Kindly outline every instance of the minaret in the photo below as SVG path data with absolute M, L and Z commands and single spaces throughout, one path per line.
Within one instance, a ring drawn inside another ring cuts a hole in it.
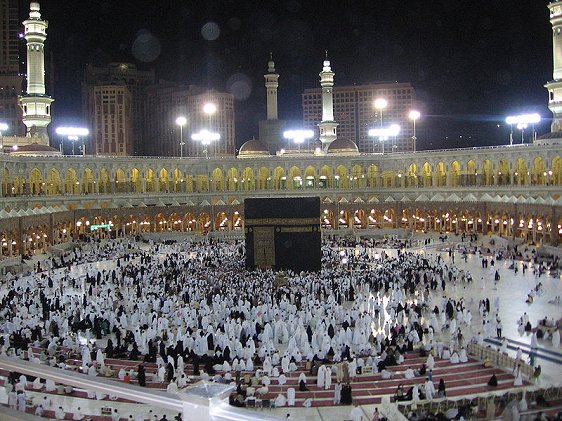
M 322 149 L 326 151 L 328 147 L 337 137 L 336 129 L 339 124 L 334 121 L 333 104 L 333 93 L 334 77 L 335 73 L 331 69 L 326 51 L 326 58 L 323 63 L 323 70 L 319 73 L 322 90 L 322 121 L 318 124 L 320 133 L 319 137 L 322 144 Z
M 278 108 L 277 97 L 278 81 L 279 75 L 275 71 L 275 66 L 274 62 L 272 58 L 272 54 L 270 52 L 270 59 L 268 62 L 268 73 L 264 75 L 265 81 L 265 85 L 267 93 L 267 120 L 278 120 Z
M 553 31 L 553 80 L 549 82 L 545 85 L 549 93 L 549 108 L 553 114 L 553 118 L 551 128 L 551 133 L 562 132 L 562 1 L 554 1 L 547 5 L 550 11 L 550 20 Z
M 27 132 L 26 136 L 32 138 L 32 142 L 47 145 L 49 144 L 49 139 L 47 131 L 47 127 L 51 121 L 51 105 L 54 100 L 49 96 L 45 94 L 45 74 L 44 51 L 44 43 L 46 39 L 46 30 L 48 26 L 48 22 L 41 19 L 40 6 L 37 2 L 30 3 L 30 10 L 29 19 L 23 22 L 25 29 L 24 37 L 27 44 L 27 93 L 20 98 L 20 105 L 23 110 L 23 122 L 27 128 Z

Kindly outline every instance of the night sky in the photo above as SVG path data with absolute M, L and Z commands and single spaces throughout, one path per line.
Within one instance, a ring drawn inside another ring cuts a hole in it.
M 376 0 L 302 1 L 290 0 L 198 0 L 133 1 L 129 0 L 44 1 L 40 3 L 42 16 L 49 21 L 47 53 L 53 53 L 55 72 L 53 95 L 56 101 L 54 125 L 80 118 L 80 80 L 86 63 L 102 64 L 111 61 L 130 61 L 142 68 L 155 68 L 158 78 L 229 91 L 236 96 L 236 135 L 238 145 L 258 133 L 258 121 L 265 119 L 265 92 L 263 76 L 271 50 L 279 75 L 279 114 L 281 119 L 302 119 L 301 94 L 304 89 L 319 87 L 318 75 L 327 49 L 339 85 L 387 81 L 411 82 L 416 90 L 422 118 L 417 124 L 420 149 L 506 144 L 509 130 L 504 121 L 506 114 L 538 111 L 545 120 L 538 127 L 539 134 L 549 131 L 551 113 L 547 109 L 547 93 L 543 86 L 552 76 L 551 28 L 548 19 L 547 1 L 451 0 L 414 1 Z M 22 19 L 28 12 L 28 2 L 22 2 Z

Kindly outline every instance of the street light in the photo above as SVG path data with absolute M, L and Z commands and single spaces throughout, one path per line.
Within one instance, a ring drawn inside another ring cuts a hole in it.
M 210 115 L 214 114 L 217 110 L 217 106 L 213 103 L 205 103 L 203 107 L 203 112 L 208 115 Z
M 6 123 L 0 123 L 0 131 L 1 145 L 1 149 L 0 153 L 4 154 L 4 141 L 3 132 L 7 131 L 9 127 Z
M 421 114 L 419 111 L 415 110 L 411 110 L 409 113 L 409 119 L 413 121 L 413 134 L 412 138 L 413 144 L 413 151 L 416 152 L 416 143 L 417 139 L 416 134 L 416 120 L 420 118 Z
M 205 129 L 204 129 L 196 133 L 192 134 L 191 138 L 195 141 L 199 141 L 205 148 L 204 150 L 205 158 L 208 158 L 207 146 L 211 145 L 211 142 L 220 140 L 220 133 L 211 132 Z
M 207 123 L 210 130 L 213 130 L 213 126 L 212 117 L 217 111 L 217 105 L 211 102 L 208 102 L 203 105 L 203 112 L 208 116 L 208 120 Z M 215 157 L 216 155 L 216 145 L 213 145 L 214 153 Z
M 524 131 L 530 123 L 532 126 L 532 132 L 533 141 L 536 140 L 535 124 L 539 123 L 542 119 L 538 113 L 534 113 L 532 114 L 525 114 L 514 116 L 508 116 L 506 119 L 506 123 L 510 125 L 510 145 L 513 145 L 513 126 L 516 125 L 517 129 L 521 130 L 521 143 L 524 143 Z
M 185 143 L 183 139 L 183 126 L 187 123 L 187 119 L 183 116 L 179 116 L 176 120 L 176 124 L 180 126 L 180 158 L 183 158 L 183 147 Z
M 383 110 L 387 107 L 388 103 L 386 99 L 382 98 L 377 98 L 374 103 L 374 107 L 380 112 L 380 126 L 383 127 Z
M 298 149 L 300 153 L 301 144 L 306 140 L 311 138 L 314 136 L 314 132 L 311 130 L 298 130 L 288 130 L 283 133 L 284 138 L 291 140 L 298 145 Z
M 75 141 L 79 139 L 80 137 L 84 137 L 89 135 L 89 131 L 87 128 L 77 127 L 59 127 L 56 129 L 56 133 L 62 136 L 66 136 L 68 140 L 72 140 L 73 150 L 73 156 L 75 153 Z M 85 146 L 83 142 L 83 148 L 82 150 L 84 156 L 85 154 Z M 61 153 L 62 151 L 63 142 L 61 142 Z
M 400 131 L 400 125 L 394 124 L 386 128 L 374 129 L 370 129 L 367 134 L 371 137 L 378 137 L 382 144 L 382 153 L 384 154 L 385 149 L 384 147 L 384 143 L 389 137 L 394 136 L 394 137 L 398 135 Z

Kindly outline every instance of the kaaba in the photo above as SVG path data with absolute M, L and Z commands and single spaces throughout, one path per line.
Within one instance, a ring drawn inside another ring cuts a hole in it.
M 251 269 L 260 268 L 265 269 L 303 271 L 320 271 L 321 263 L 320 201 L 320 197 L 307 197 L 305 198 L 249 198 L 244 201 L 246 268 Z

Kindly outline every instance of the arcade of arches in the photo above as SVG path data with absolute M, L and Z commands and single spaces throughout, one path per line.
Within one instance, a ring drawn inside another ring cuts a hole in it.
M 90 166 L 86 163 L 66 164 L 64 169 L 43 163 L 26 162 L 24 167 L 5 163 L 1 173 L 3 197 L 35 195 L 75 195 L 129 193 L 143 194 L 158 193 L 243 192 L 313 189 L 342 189 L 435 188 L 446 187 L 453 188 L 494 186 L 511 187 L 562 186 L 562 156 L 556 155 L 551 159 L 542 156 L 509 160 L 501 158 L 497 159 L 439 160 L 433 163 L 428 161 L 408 164 L 393 162 L 393 169 L 385 168 L 379 163 L 371 163 L 367 160 L 352 162 L 345 165 L 338 161 L 313 165 L 299 163 L 259 162 L 244 166 L 240 159 L 231 166 L 215 161 L 207 165 L 164 166 L 160 163 L 153 166 L 135 166 L 131 163 L 109 165 L 106 160 Z
M 1 202 L 0 210 L 5 216 L 0 218 L 1 256 L 15 256 L 74 239 L 81 235 L 125 235 L 164 231 L 207 232 L 243 232 L 243 202 L 245 197 L 262 197 L 316 195 L 322 197 L 321 224 L 324 229 L 369 229 L 402 228 L 414 231 L 471 232 L 491 233 L 557 245 L 562 229 L 560 198 L 562 191 L 562 155 L 559 144 L 424 151 L 413 153 L 377 155 L 276 156 L 253 158 L 222 157 L 215 159 L 192 158 L 110 157 L 93 156 L 55 157 L 0 155 Z M 8 217 L 7 211 L 64 204 L 68 210 L 40 215 Z M 491 198 L 497 195 L 509 196 L 517 202 L 502 203 Z M 461 202 L 470 195 L 470 202 Z
M 322 203 L 320 224 L 324 230 L 340 229 L 367 230 L 402 228 L 409 231 L 470 232 L 499 235 L 523 239 L 530 242 L 557 245 L 562 232 L 562 213 L 559 207 L 548 205 L 530 205 L 487 203 L 460 204 L 443 202 L 439 203 L 418 203 L 407 206 L 396 204 L 344 204 Z M 49 245 L 67 242 L 85 235 L 95 237 L 137 235 L 152 232 L 189 232 L 195 234 L 217 231 L 243 234 L 243 205 L 228 205 L 216 206 L 205 206 L 153 207 L 135 208 L 76 210 L 43 215 L 4 219 L 0 220 L 0 231 L 3 257 L 32 253 Z

